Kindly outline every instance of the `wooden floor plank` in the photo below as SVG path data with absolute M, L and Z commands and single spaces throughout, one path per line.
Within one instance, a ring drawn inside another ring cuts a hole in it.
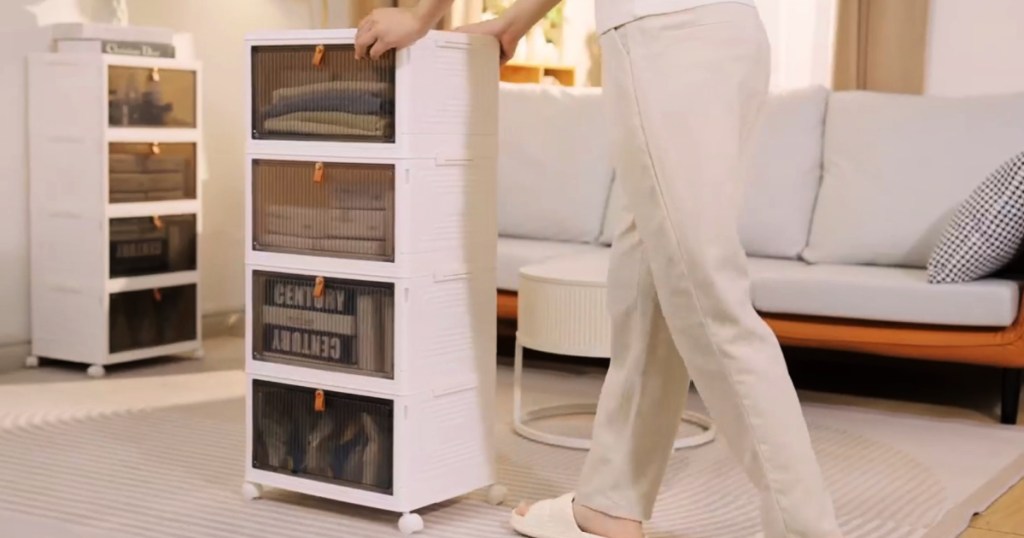
M 979 531 L 989 531 L 1011 536 L 1024 536 L 1024 482 L 1019 483 L 984 513 L 974 518 L 971 527 Z M 984 533 L 970 538 L 985 538 Z
M 993 531 L 971 528 L 962 534 L 961 534 L 959 538 L 1018 538 L 1020 535 L 1002 533 Z

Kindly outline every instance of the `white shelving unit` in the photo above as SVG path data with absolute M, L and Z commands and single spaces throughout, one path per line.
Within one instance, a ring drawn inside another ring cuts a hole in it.
M 64 52 L 31 55 L 28 61 L 29 107 L 31 316 L 32 349 L 26 366 L 38 366 L 40 358 L 87 364 L 90 376 L 103 377 L 107 365 L 171 355 L 202 357 L 197 242 L 202 229 L 201 190 L 197 166 L 201 141 L 200 63 L 189 60 Z
M 255 500 L 267 486 L 400 513 L 399 528 L 408 535 L 425 527 L 416 510 L 488 487 L 488 500 L 500 504 L 506 492 L 496 482 L 496 449 L 493 435 L 496 373 L 495 275 L 498 52 L 492 40 L 464 34 L 432 32 L 412 46 L 377 60 L 354 60 L 354 29 L 262 33 L 249 36 L 248 133 L 246 205 L 247 276 L 246 343 L 248 385 L 246 497 Z

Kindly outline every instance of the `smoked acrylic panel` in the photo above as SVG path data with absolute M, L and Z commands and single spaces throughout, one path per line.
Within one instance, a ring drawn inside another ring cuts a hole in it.
M 196 199 L 196 143 L 111 143 L 109 147 L 108 168 L 108 203 L 150 202 L 174 200 Z
M 395 141 L 395 86 L 396 56 L 392 50 L 376 60 L 366 59 L 356 61 L 352 44 L 335 44 L 330 45 L 297 45 L 253 46 L 251 52 L 252 76 L 252 138 L 267 140 L 309 140 L 390 143 Z
M 387 164 L 332 163 L 262 159 L 252 160 L 252 227 L 253 249 L 260 251 L 392 262 L 395 257 L 395 166 Z
M 252 383 L 252 451 L 250 455 L 253 468 L 391 495 L 393 491 L 394 461 L 394 401 L 372 398 L 254 379 Z
M 195 71 L 176 69 L 163 69 L 152 67 L 132 67 L 111 65 L 108 69 L 108 123 L 110 127 L 157 128 L 197 128 L 197 79 Z
M 252 344 L 254 360 L 297 365 L 391 379 L 394 375 L 394 284 L 387 283 L 327 278 L 255 270 L 252 275 Z
M 109 353 L 115 353 L 197 340 L 197 286 L 193 284 L 179 286 L 123 292 L 111 294 L 109 300 Z
M 138 276 L 183 271 L 194 271 L 197 267 L 197 239 L 196 214 L 110 219 L 109 224 L 110 245 L 109 264 L 109 278 Z

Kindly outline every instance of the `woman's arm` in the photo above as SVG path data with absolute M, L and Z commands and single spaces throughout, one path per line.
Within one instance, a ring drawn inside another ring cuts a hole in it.
M 378 8 L 360 22 L 355 42 L 355 58 L 360 59 L 368 56 L 375 59 L 391 49 L 406 47 L 423 37 L 430 29 L 436 25 L 450 8 L 453 0 L 420 0 L 414 8 Z M 562 0 L 518 0 L 498 18 L 459 28 L 458 31 L 492 35 L 502 43 L 502 59 L 507 60 L 521 37 Z

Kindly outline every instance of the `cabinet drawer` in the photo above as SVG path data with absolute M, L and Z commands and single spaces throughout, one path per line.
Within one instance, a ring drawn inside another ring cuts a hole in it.
M 253 249 L 261 251 L 384 261 L 393 261 L 395 253 L 395 166 L 388 164 L 359 164 L 272 160 L 257 159 L 252 163 Z
M 325 368 L 378 377 L 392 378 L 394 374 L 394 284 L 380 283 L 261 271 L 254 271 L 252 275 L 253 311 L 253 356 L 254 360 Z
M 170 272 L 196 270 L 197 255 L 196 215 L 171 215 L 152 217 L 110 219 L 110 278 L 137 276 Z
M 108 69 L 108 120 L 110 127 L 150 127 L 193 128 L 197 126 L 196 96 L 196 72 L 188 70 L 135 67 L 110 65 Z
M 191 341 L 197 339 L 197 287 L 193 284 L 181 286 L 116 293 L 110 295 L 109 312 L 109 352 L 114 353 Z
M 295 139 L 313 139 L 339 141 L 393 142 L 395 137 L 395 54 L 392 50 L 380 59 L 355 61 L 353 44 L 308 45 L 254 46 L 251 50 L 252 80 L 252 114 L 253 138 L 282 140 Z
M 256 379 L 252 381 L 251 416 L 251 459 L 253 468 L 312 479 L 387 494 L 392 494 L 394 469 L 394 401 L 377 399 Z
M 189 199 L 196 199 L 196 145 L 192 143 L 147 144 L 127 143 L 113 143 L 109 146 L 108 169 L 108 191 L 110 203 L 148 202 Z

